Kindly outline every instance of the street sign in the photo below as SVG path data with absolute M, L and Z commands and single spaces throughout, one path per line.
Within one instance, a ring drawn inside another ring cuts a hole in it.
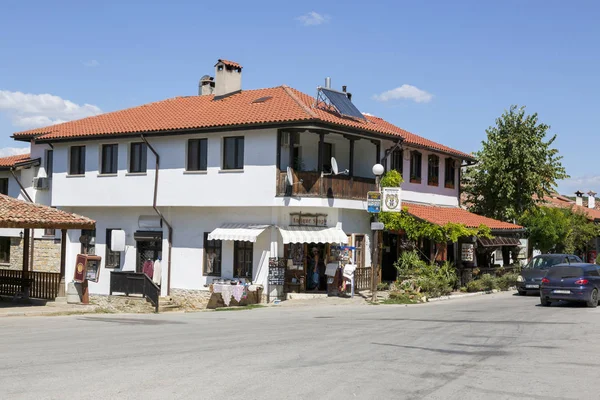
M 375 231 L 379 231 L 384 230 L 384 223 L 380 222 L 372 222 L 371 225 L 371 230 Z
M 382 211 L 387 212 L 401 212 L 401 188 L 397 187 L 383 187 L 383 192 Z
M 367 209 L 369 213 L 379 213 L 381 210 L 381 192 L 375 191 L 369 191 L 367 194 L 367 205 L 368 209 Z

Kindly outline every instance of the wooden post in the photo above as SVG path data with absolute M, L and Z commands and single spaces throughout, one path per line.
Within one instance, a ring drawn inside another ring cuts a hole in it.
M 28 291 L 28 285 L 26 281 L 29 277 L 29 255 L 30 247 L 29 249 L 30 241 L 30 229 L 24 229 L 23 236 L 23 252 L 22 275 L 22 285 L 21 290 L 24 296 L 28 297 L 28 293 L 25 292 Z
M 87 279 L 81 283 L 82 297 L 81 295 L 82 303 L 83 304 L 89 304 L 89 296 L 88 283 Z
M 355 177 L 354 176 L 354 166 L 355 144 L 355 140 L 353 139 L 349 139 L 349 144 L 350 148 L 349 155 L 349 172 L 348 176 L 351 178 Z
M 65 282 L 66 266 L 66 251 L 67 233 L 67 229 L 61 229 L 61 240 L 60 263 L 60 281 L 58 293 L 57 297 L 61 297 L 61 298 L 66 296 L 66 291 L 65 287 L 66 281 Z

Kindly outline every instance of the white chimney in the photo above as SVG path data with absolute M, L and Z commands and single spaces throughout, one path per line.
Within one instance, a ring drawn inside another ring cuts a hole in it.
M 588 208 L 593 209 L 595 209 L 595 195 L 598 193 L 591 191 L 590 191 L 586 194 L 588 194 Z
M 582 206 L 583 204 L 583 192 L 579 191 L 575 192 L 576 198 L 576 205 L 578 206 Z
M 214 94 L 215 86 L 214 78 L 208 75 L 204 75 L 199 81 L 198 96 Z
M 215 97 L 227 95 L 236 92 L 241 91 L 241 84 L 242 66 L 235 62 L 219 59 L 215 67 L 215 88 L 214 93 Z

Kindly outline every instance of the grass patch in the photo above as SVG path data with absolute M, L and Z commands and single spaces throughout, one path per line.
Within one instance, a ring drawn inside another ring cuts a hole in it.
M 250 304 L 250 305 L 234 307 L 227 307 L 217 308 L 213 310 L 216 311 L 239 311 L 255 309 L 259 308 L 263 308 L 267 307 L 265 305 L 257 304 Z
M 396 294 L 394 296 L 382 301 L 381 304 L 415 304 L 419 303 L 419 299 L 415 296 L 412 296 L 413 298 L 412 299 L 410 294 Z

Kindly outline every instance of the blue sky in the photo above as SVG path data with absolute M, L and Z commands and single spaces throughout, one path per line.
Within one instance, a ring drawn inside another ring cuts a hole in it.
M 128 107 L 175 96 L 197 94 L 197 81 L 203 74 L 212 74 L 215 61 L 223 57 L 243 64 L 243 88 L 249 89 L 287 84 L 310 94 L 330 75 L 334 87 L 348 86 L 359 109 L 384 118 L 405 129 L 466 152 L 479 150 L 486 129 L 511 104 L 526 105 L 529 112 L 538 112 L 541 120 L 551 126 L 571 179 L 560 184 L 561 192 L 600 190 L 600 167 L 594 165 L 598 142 L 597 126 L 600 60 L 598 51 L 600 3 L 580 1 L 396 1 L 352 2 L 212 1 L 105 1 L 101 2 L 4 0 L 2 5 L 0 39 L 0 147 L 5 155 L 24 145 L 9 138 L 14 131 Z

